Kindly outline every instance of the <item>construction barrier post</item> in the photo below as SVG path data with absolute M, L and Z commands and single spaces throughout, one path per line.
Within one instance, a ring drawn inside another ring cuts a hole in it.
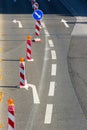
M 36 1 L 33 5 L 34 10 L 37 10 L 39 6 L 39 5 Z
M 15 130 L 15 109 L 14 102 L 12 98 L 9 98 L 8 103 L 8 130 Z
M 29 36 L 27 37 L 26 48 L 26 61 L 32 61 L 32 43 L 31 36 Z
M 20 88 L 24 88 L 26 83 L 25 80 L 26 79 L 25 76 L 25 65 L 24 58 L 22 56 L 20 59 L 19 71 L 20 75 Z
M 32 8 L 36 0 L 31 0 L 32 6 Z
M 36 20 L 35 27 L 35 36 L 39 36 L 40 34 L 41 25 L 41 21 L 40 20 Z

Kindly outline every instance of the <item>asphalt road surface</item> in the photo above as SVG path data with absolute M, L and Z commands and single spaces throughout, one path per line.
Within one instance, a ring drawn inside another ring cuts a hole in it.
M 30 35 L 32 36 L 32 39 L 35 38 L 35 21 L 32 17 L 33 9 L 30 1 L 26 0 L 20 0 L 15 3 L 10 0 L 1 1 L 0 10 L 1 14 L 0 15 L 0 90 L 3 94 L 2 98 L 2 102 L 0 104 L 0 126 L 2 130 L 6 130 L 8 125 L 7 121 L 8 117 L 8 106 L 7 102 L 10 97 L 13 98 L 15 106 L 15 124 L 17 130 L 87 130 L 87 124 L 86 119 L 84 115 L 73 88 L 69 75 L 68 70 L 67 57 L 71 36 L 72 31 L 76 20 L 60 2 L 56 0 L 50 3 L 45 0 L 36 1 L 39 3 L 39 8 L 44 12 L 44 17 L 42 21 L 41 20 L 42 26 L 42 30 L 41 28 L 40 34 L 41 42 L 37 43 L 33 42 L 32 45 L 32 58 L 35 60 L 31 62 L 25 62 L 25 69 L 26 73 L 27 85 L 29 86 L 28 90 L 18 88 L 19 84 L 19 60 L 21 56 L 25 58 L 26 48 L 26 44 L 27 36 Z M 19 21 L 21 25 L 20 28 Z M 72 22 L 72 24 L 69 23 Z

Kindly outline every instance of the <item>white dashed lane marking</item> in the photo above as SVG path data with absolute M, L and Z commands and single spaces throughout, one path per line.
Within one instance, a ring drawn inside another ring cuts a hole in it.
M 52 60 L 56 60 L 57 59 L 55 50 L 51 50 L 51 52 Z
M 52 81 L 51 80 L 50 85 L 48 96 L 54 96 L 55 88 L 55 83 L 56 82 Z
M 57 66 L 57 64 L 52 64 L 51 72 L 51 76 L 56 76 Z
M 56 51 L 54 49 L 54 44 L 52 40 L 47 38 L 50 36 L 50 35 L 44 22 L 42 22 L 42 26 L 44 30 L 45 35 L 46 43 L 50 45 L 49 46 L 51 49 L 51 57 L 52 61 L 57 60 Z M 53 104 L 47 104 L 46 109 L 45 115 L 44 124 L 51 124 L 53 109 Z M 55 88 L 55 81 L 50 81 L 49 92 L 48 91 L 48 96 L 54 96 Z M 56 64 L 51 64 L 51 76 L 56 76 L 57 70 L 57 64 L 55 63 Z
M 47 104 L 46 108 L 46 112 L 45 117 L 44 124 L 51 124 L 52 114 L 53 108 L 53 104 Z
M 52 40 L 48 40 L 49 44 L 50 47 L 54 47 L 54 44 Z

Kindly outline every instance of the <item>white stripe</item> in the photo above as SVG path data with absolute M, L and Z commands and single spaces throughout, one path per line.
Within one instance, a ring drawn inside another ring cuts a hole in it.
M 39 36 L 40 33 L 41 32 L 36 29 L 35 31 Z
M 27 55 L 30 59 L 31 58 L 31 54 L 29 53 L 27 53 Z
M 57 59 L 55 50 L 51 50 L 51 52 L 52 60 L 56 60 Z
M 20 66 L 20 74 L 21 72 L 24 76 L 25 72 Z
M 42 22 L 42 27 L 45 28 L 46 28 L 46 26 L 44 22 Z
M 9 124 L 8 126 L 8 130 L 14 130 L 14 128 L 12 128 Z
M 40 25 L 37 21 L 36 24 L 40 29 L 41 23 Z
M 8 113 L 8 118 L 12 120 L 14 123 L 14 117 L 9 111 Z
M 55 82 L 50 82 L 50 86 L 48 96 L 54 96 L 55 86 Z
M 31 50 L 31 46 L 27 44 L 27 48 L 30 50 Z
M 42 27 L 44 28 L 44 32 L 46 36 L 50 36 L 50 35 L 48 31 L 44 22 L 42 22 Z
M 51 40 L 49 40 L 49 43 L 50 47 L 54 47 L 53 41 Z
M 25 85 L 25 80 L 23 80 L 20 76 L 20 82 Z
M 57 66 L 56 64 L 52 64 L 51 74 L 52 76 L 56 76 Z
M 51 124 L 52 112 L 53 108 L 53 104 L 47 104 L 45 116 L 44 124 Z

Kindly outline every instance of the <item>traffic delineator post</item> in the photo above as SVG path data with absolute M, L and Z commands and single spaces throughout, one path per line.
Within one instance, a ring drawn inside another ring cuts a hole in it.
M 25 75 L 25 62 L 23 57 L 21 57 L 20 60 L 19 70 L 20 78 L 20 88 L 24 88 L 25 84 L 25 78 L 26 80 Z
M 33 61 L 32 56 L 32 41 L 31 36 L 27 36 L 26 49 L 26 61 Z
M 14 100 L 11 98 L 9 98 L 8 101 L 8 130 L 15 130 L 15 109 Z
M 23 57 L 21 57 L 20 60 L 19 70 L 20 82 L 19 88 L 20 86 L 20 88 L 24 88 L 28 90 L 28 87 L 25 73 L 25 61 Z
M 36 1 L 33 5 L 34 10 L 37 10 L 39 7 L 39 5 Z
M 32 8 L 36 0 L 31 0 L 32 6 Z
M 41 25 L 41 21 L 40 20 L 36 20 L 35 27 L 35 36 L 39 36 L 40 35 Z

